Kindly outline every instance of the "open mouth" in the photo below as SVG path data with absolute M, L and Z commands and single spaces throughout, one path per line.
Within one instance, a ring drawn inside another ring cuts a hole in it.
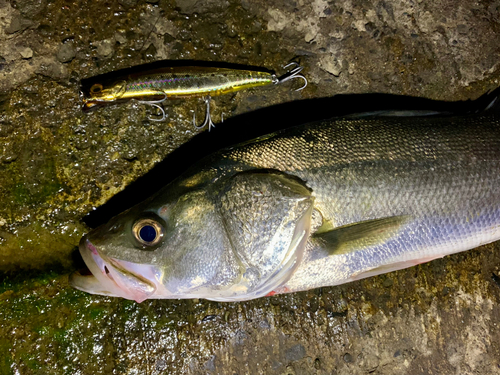
M 78 271 L 74 272 L 70 277 L 69 283 L 75 288 L 89 293 L 110 296 L 120 297 L 141 302 L 151 297 L 156 292 L 156 283 L 145 277 L 141 276 L 141 272 L 147 272 L 149 277 L 151 273 L 151 266 L 137 264 L 118 260 L 107 257 L 100 253 L 96 247 L 85 237 L 80 241 L 80 252 L 89 270 Z

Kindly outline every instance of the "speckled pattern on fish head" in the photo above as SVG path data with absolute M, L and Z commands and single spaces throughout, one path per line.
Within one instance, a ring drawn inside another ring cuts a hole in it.
M 289 278 L 300 261 L 309 235 L 313 201 L 309 190 L 298 181 L 276 173 L 250 171 L 232 174 L 214 179 L 212 172 L 201 172 L 167 186 L 154 198 L 112 219 L 109 223 L 94 230 L 82 239 L 80 249 L 83 258 L 94 276 L 73 275 L 71 282 L 76 288 L 93 293 L 123 297 L 140 302 L 149 298 L 202 298 L 225 301 L 250 299 L 267 295 Z

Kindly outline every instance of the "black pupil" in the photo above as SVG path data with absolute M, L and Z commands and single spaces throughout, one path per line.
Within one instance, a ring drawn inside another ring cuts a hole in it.
M 139 234 L 141 239 L 145 242 L 150 242 L 154 241 L 157 235 L 156 229 L 153 226 L 149 225 L 145 225 L 140 229 Z

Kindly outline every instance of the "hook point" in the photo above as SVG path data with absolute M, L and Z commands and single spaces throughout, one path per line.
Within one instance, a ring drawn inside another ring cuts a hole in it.
M 276 79 L 276 84 L 279 84 L 290 80 L 296 78 L 302 79 L 304 81 L 304 85 L 300 88 L 295 90 L 296 91 L 300 91 L 307 87 L 308 83 L 306 77 L 300 74 L 299 73 L 305 68 L 301 66 L 296 62 L 291 62 L 283 67 L 283 69 L 287 69 L 289 67 L 294 66 L 293 68 L 289 70 L 281 76 Z
M 193 124 L 196 129 L 201 129 L 208 125 L 208 131 L 210 131 L 212 127 L 215 128 L 215 124 L 213 122 L 211 118 L 210 111 L 210 100 L 211 100 L 210 96 L 204 97 L 204 101 L 206 105 L 206 111 L 205 118 L 204 122 L 200 125 L 196 125 L 196 115 L 194 112 L 193 117 Z

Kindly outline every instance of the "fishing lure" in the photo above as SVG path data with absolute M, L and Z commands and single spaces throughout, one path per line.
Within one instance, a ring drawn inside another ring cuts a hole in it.
M 299 73 L 304 69 L 299 64 L 292 62 L 284 67 L 287 71 L 281 76 L 265 71 L 193 66 L 179 67 L 165 67 L 157 69 L 139 72 L 120 77 L 112 81 L 104 82 L 95 82 L 82 89 L 81 94 L 83 102 L 82 110 L 86 112 L 108 104 L 122 103 L 131 100 L 135 100 L 140 103 L 149 105 L 159 109 L 162 114 L 160 118 L 149 118 L 153 121 L 164 121 L 166 117 L 165 110 L 159 105 L 168 99 L 187 99 L 199 97 L 203 97 L 206 107 L 205 121 L 200 125 L 196 125 L 196 115 L 193 116 L 193 124 L 198 130 L 208 125 L 209 130 L 215 126 L 210 115 L 210 103 L 211 97 L 234 92 L 245 89 L 273 84 L 279 84 L 295 78 L 302 79 L 305 84 L 295 91 L 303 90 L 307 85 L 307 79 Z

